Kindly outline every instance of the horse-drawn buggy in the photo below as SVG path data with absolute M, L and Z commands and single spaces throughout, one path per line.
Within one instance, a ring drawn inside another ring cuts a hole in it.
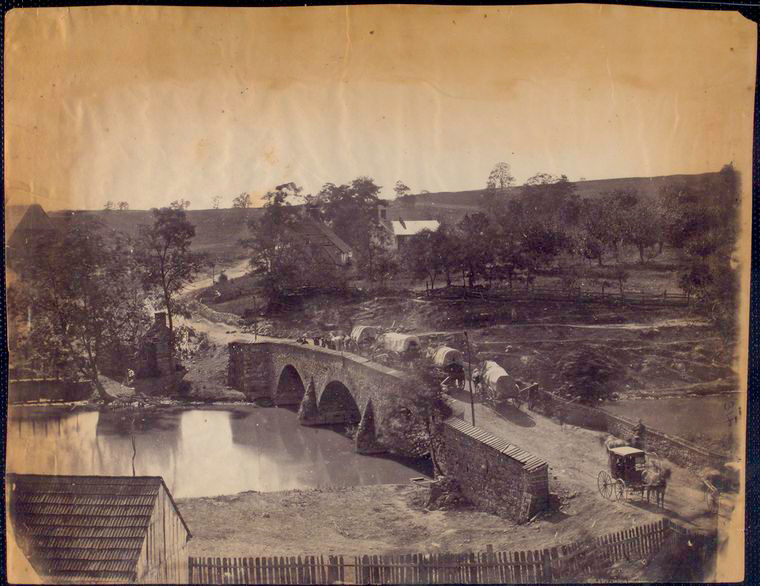
M 493 361 L 485 360 L 473 373 L 473 381 L 476 386 L 476 391 L 488 402 L 496 404 L 509 400 L 513 405 L 519 409 L 522 403 L 527 400 L 531 408 L 531 392 L 538 384 L 533 384 L 521 389 L 517 381 L 507 373 L 505 369 Z
M 670 473 L 669 469 L 663 469 L 658 457 L 653 453 L 647 453 L 643 450 L 627 445 L 621 440 L 614 440 L 608 439 L 605 445 L 608 456 L 608 470 L 601 470 L 597 477 L 597 483 L 600 494 L 606 499 L 612 501 L 619 501 L 631 499 L 636 494 L 641 499 L 646 498 L 648 503 L 651 496 L 655 496 L 655 505 L 664 506 L 664 495 Z

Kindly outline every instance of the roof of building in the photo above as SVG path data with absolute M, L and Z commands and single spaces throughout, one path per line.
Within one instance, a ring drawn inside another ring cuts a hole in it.
M 504 454 L 520 463 L 526 471 L 531 472 L 548 465 L 546 461 L 523 450 L 505 440 L 477 427 L 473 426 L 456 416 L 452 416 L 444 422 L 454 429 Z
M 293 225 L 293 230 L 305 237 L 310 244 L 321 246 L 323 251 L 328 255 L 328 257 L 338 264 L 340 263 L 339 254 L 352 255 L 352 248 L 339 237 L 333 230 L 323 223 L 304 215 L 298 222 Z
M 439 220 L 411 220 L 407 221 L 399 219 L 391 222 L 391 225 L 394 235 L 399 236 L 412 236 L 424 230 L 437 231 L 440 226 Z
M 50 231 L 54 230 L 55 228 L 49 217 L 40 204 L 32 204 L 30 205 L 11 205 L 6 207 L 5 212 L 5 242 L 7 246 L 16 233 L 27 232 Z
M 56 581 L 74 582 L 95 580 L 99 582 L 128 581 L 136 578 L 137 564 L 157 497 L 163 486 L 190 537 L 190 533 L 161 477 L 20 475 L 10 473 L 6 478 L 11 492 L 10 505 L 11 516 L 19 543 L 39 575 L 56 577 Z

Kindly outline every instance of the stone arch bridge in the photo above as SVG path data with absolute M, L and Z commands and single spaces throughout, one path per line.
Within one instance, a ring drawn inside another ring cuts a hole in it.
M 358 355 L 284 340 L 252 342 L 237 341 L 229 343 L 228 386 L 244 392 L 250 400 L 267 398 L 277 405 L 299 406 L 299 421 L 305 425 L 333 424 L 338 423 L 357 424 L 356 449 L 362 453 L 384 452 L 375 432 L 385 425 L 391 406 L 407 394 L 405 390 L 412 381 L 412 377 L 407 373 L 378 364 Z
M 375 432 L 385 429 L 391 409 L 398 399 L 411 394 L 413 379 L 408 373 L 386 367 L 356 355 L 284 340 L 271 340 L 254 343 L 238 341 L 229 344 L 228 382 L 230 386 L 243 392 L 251 399 L 267 398 L 277 405 L 299 405 L 299 421 L 305 425 L 336 423 L 357 423 L 356 450 L 361 453 L 373 453 L 385 451 Z M 496 437 L 453 416 L 443 424 L 443 452 L 438 455 L 445 471 L 457 479 L 465 496 L 486 510 L 510 517 L 521 522 L 532 517 L 547 504 L 549 492 L 547 463 L 501 438 Z

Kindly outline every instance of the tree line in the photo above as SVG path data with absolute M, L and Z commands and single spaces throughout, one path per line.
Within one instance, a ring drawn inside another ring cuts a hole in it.
M 732 258 L 738 230 L 738 174 L 730 164 L 717 173 L 694 181 L 687 178 L 670 183 L 655 197 L 621 189 L 581 199 L 574 184 L 565 176 L 537 173 L 518 190 L 510 189 L 514 181 L 507 163 L 498 163 L 490 173 L 481 203 L 482 211 L 465 215 L 458 223 L 442 221 L 437 231 L 425 230 L 409 238 L 398 251 L 389 246 L 390 234 L 381 226 L 380 211 L 388 202 L 379 198 L 380 188 L 370 177 L 360 177 L 341 185 L 326 183 L 316 195 L 306 195 L 294 182 L 281 185 L 266 194 L 263 216 L 249 219 L 250 238 L 243 243 L 250 249 L 253 270 L 263 275 L 269 293 L 282 293 L 301 287 L 344 286 L 351 277 L 298 230 L 305 216 L 330 226 L 353 250 L 354 275 L 383 287 L 397 275 L 406 274 L 425 283 L 430 290 L 441 284 L 466 286 L 506 284 L 511 288 L 518 282 L 530 290 L 538 274 L 547 270 L 558 275 L 564 288 L 573 289 L 584 276 L 602 289 L 615 287 L 622 295 L 631 274 L 622 261 L 625 250 L 633 250 L 642 265 L 661 255 L 666 245 L 678 253 L 678 283 L 700 310 L 720 324 L 730 328 L 735 310 L 737 282 Z M 399 181 L 394 188 L 400 198 L 409 194 L 409 188 Z
M 39 236 L 29 243 L 29 249 L 7 261 L 18 277 L 7 289 L 9 314 L 15 325 L 15 337 L 11 349 L 14 355 L 14 364 L 28 365 L 34 372 L 66 379 L 81 379 L 91 382 L 103 400 L 111 400 L 100 380 L 101 373 L 122 379 L 137 357 L 142 338 L 151 326 L 150 310 L 164 309 L 168 317 L 171 358 L 174 363 L 182 330 L 177 326 L 176 316 L 189 314 L 180 294 L 181 290 L 207 263 L 206 256 L 189 250 L 196 229 L 187 219 L 183 202 L 174 202 L 171 206 L 153 210 L 153 224 L 140 227 L 139 236 L 133 239 L 122 233 L 108 233 L 96 218 L 69 216 L 57 230 Z

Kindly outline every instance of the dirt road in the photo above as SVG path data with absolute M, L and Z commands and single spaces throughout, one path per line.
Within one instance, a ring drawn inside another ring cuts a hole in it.
M 521 447 L 546 460 L 550 467 L 550 489 L 562 495 L 567 492 L 578 493 L 569 506 L 575 514 L 582 514 L 596 520 L 597 525 L 613 527 L 624 519 L 633 519 L 652 514 L 665 515 L 682 524 L 705 530 L 715 528 L 715 518 L 707 512 L 700 481 L 694 473 L 665 460 L 662 463 L 673 471 L 665 497 L 665 511 L 635 498 L 627 502 L 613 503 L 602 498 L 597 489 L 597 476 L 600 471 L 608 469 L 606 453 L 601 443 L 607 434 L 558 423 L 523 407 L 519 410 L 510 404 L 505 404 L 497 409 L 475 403 L 475 424 L 480 427 Z M 466 393 L 460 393 L 453 399 L 455 411 L 463 413 L 466 421 L 471 422 L 469 398 Z M 724 509 L 720 513 L 726 517 L 731 512 Z

